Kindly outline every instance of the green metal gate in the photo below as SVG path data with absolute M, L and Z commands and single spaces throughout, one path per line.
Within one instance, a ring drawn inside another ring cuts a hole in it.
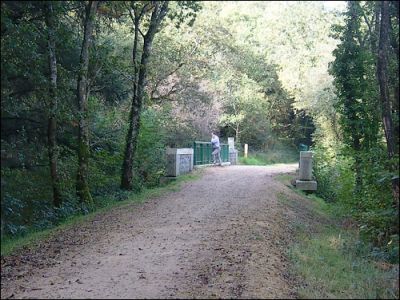
M 206 142 L 196 141 L 193 143 L 194 155 L 194 165 L 200 165 L 211 164 L 213 163 L 212 158 L 212 149 L 211 142 Z M 221 148 L 221 152 L 220 153 L 222 162 L 229 162 L 229 148 L 228 144 L 224 144 L 220 143 Z

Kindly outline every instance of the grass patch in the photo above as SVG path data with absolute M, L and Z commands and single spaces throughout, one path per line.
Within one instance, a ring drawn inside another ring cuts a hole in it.
M 288 253 L 293 267 L 292 271 L 300 280 L 303 284 L 298 291 L 298 297 L 305 299 L 331 298 L 386 299 L 399 299 L 398 272 L 398 265 L 388 263 L 387 261 L 374 259 L 371 246 L 361 241 L 356 230 L 341 227 L 333 222 L 331 226 L 326 225 L 311 232 L 304 226 L 294 226 L 298 242 L 290 246 Z M 336 220 L 345 214 L 345 209 L 336 204 L 327 203 L 315 195 L 306 195 L 300 191 L 298 191 L 311 200 L 312 208 L 317 214 L 321 214 L 328 218 Z M 278 199 L 283 203 L 291 202 L 283 193 L 278 195 Z
M 271 150 L 266 152 L 259 152 L 249 153 L 247 157 L 239 157 L 239 163 L 245 165 L 267 165 L 281 163 L 293 163 L 298 162 L 299 156 L 298 151 L 290 149 L 286 149 L 282 148 L 282 149 Z
M 276 178 L 276 179 L 281 182 L 290 187 L 293 186 L 290 183 L 291 180 L 296 178 L 295 177 L 294 175 L 284 174 L 280 174 L 274 177 Z
M 260 160 L 255 157 L 247 156 L 249 157 L 239 157 L 239 163 L 245 165 L 263 165 L 267 164 L 265 162 Z
M 291 184 L 291 181 L 295 179 L 296 175 L 285 174 L 281 174 L 274 177 L 279 181 L 286 185 L 288 187 L 295 193 L 303 197 L 307 198 L 311 200 L 313 205 L 312 209 L 316 212 L 325 215 L 330 218 L 338 219 L 350 216 L 349 215 L 349 208 L 340 203 L 329 203 L 325 201 L 314 193 L 306 193 L 305 191 L 297 189 L 296 187 Z M 284 199 L 286 196 L 282 193 L 278 194 L 278 199 L 282 202 L 289 203 L 289 199 Z
M 398 269 L 394 268 L 383 262 L 375 262 L 368 258 L 370 250 L 367 246 L 357 240 L 357 236 L 352 232 L 341 230 L 337 228 L 325 228 L 322 232 L 312 237 L 304 233 L 300 234 L 299 239 L 301 242 L 294 245 L 289 252 L 289 256 L 293 264 L 295 272 L 304 280 L 305 285 L 298 290 L 298 297 L 306 299 L 337 298 L 378 299 L 395 299 L 399 297 L 398 284 Z
M 39 242 L 52 237 L 61 231 L 77 225 L 91 220 L 100 214 L 108 211 L 111 209 L 123 206 L 131 205 L 133 203 L 142 203 L 148 200 L 162 195 L 169 192 L 179 191 L 182 183 L 198 179 L 202 176 L 203 170 L 195 170 L 191 173 L 180 176 L 175 180 L 166 185 L 149 189 L 143 189 L 140 193 L 126 192 L 125 191 L 127 200 L 117 201 L 111 195 L 102 199 L 97 203 L 98 207 L 96 210 L 85 215 L 73 215 L 64 220 L 57 226 L 49 229 L 28 231 L 24 236 L 12 237 L 6 237 L 1 239 L 1 256 L 10 255 L 24 247 L 32 248 L 37 246 Z

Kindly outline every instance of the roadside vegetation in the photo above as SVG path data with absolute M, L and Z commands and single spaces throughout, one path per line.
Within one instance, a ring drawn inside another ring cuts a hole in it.
M 346 207 L 340 204 L 327 202 L 314 194 L 307 194 L 292 187 L 290 183 L 294 176 L 282 175 L 278 178 L 303 198 L 311 207 L 307 209 L 315 216 L 316 220 L 325 220 L 310 224 L 299 222 L 290 225 L 295 232 L 295 241 L 289 247 L 287 253 L 292 264 L 291 273 L 299 279 L 298 298 L 305 299 L 341 298 L 360 299 L 398 299 L 399 293 L 398 265 L 399 261 L 399 241 L 394 238 L 385 249 L 376 246 L 370 241 L 361 238 L 359 228 Z M 278 199 L 283 203 L 292 207 L 298 205 L 295 199 L 291 199 L 282 193 L 278 195 Z M 302 210 L 306 209 L 302 203 L 298 208 Z
M 299 153 L 295 148 L 279 147 L 275 148 L 275 149 L 264 152 L 249 152 L 247 157 L 239 156 L 239 163 L 245 165 L 268 165 L 280 163 L 293 163 L 298 162 L 299 158 Z

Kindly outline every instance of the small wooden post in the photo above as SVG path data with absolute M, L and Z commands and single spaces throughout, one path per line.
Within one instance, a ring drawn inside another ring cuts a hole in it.
M 244 144 L 244 157 L 247 158 L 248 152 L 248 144 Z

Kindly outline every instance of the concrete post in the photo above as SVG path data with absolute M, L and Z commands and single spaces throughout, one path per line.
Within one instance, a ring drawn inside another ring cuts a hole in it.
M 229 149 L 229 161 L 231 164 L 232 165 L 236 165 L 238 160 L 238 150 L 234 149 Z
M 299 172 L 299 179 L 296 180 L 296 188 L 302 190 L 309 191 L 313 191 L 317 190 L 317 182 L 313 180 L 312 179 L 312 152 L 310 151 L 300 151 Z
M 244 157 L 247 158 L 248 152 L 248 144 L 244 144 Z
M 194 166 L 193 165 L 193 156 L 194 150 L 191 148 L 167 148 L 166 152 L 167 158 L 166 175 L 175 177 L 192 171 Z
M 301 151 L 300 154 L 300 158 L 299 175 L 299 179 L 302 180 L 312 180 L 312 152 L 310 151 Z

